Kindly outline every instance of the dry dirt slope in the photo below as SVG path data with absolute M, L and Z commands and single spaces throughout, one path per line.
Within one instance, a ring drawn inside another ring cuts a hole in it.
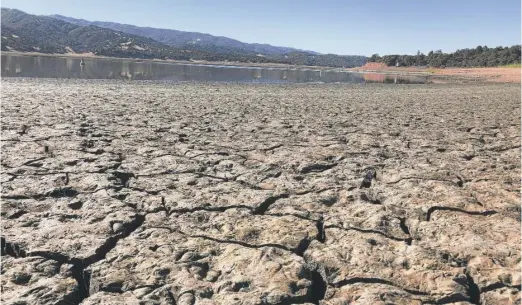
M 2 304 L 435 304 L 516 304 L 520 302 L 520 87 L 509 85 L 294 85 L 169 84 L 142 82 L 12 79 L 2 79 Z

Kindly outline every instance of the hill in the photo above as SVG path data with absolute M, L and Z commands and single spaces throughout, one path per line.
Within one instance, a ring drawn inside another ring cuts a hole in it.
M 276 62 L 276 59 L 269 59 L 242 52 L 235 52 L 231 50 L 222 53 L 196 49 L 188 47 L 183 49 L 172 47 L 147 37 L 140 36 L 91 25 L 83 26 L 74 24 L 46 16 L 39 16 L 28 14 L 19 10 L 2 8 L 1 13 L 2 41 L 2 51 L 11 51 L 54 53 L 60 54 L 69 53 L 91 53 L 95 55 L 114 57 L 153 59 L 151 58 L 182 60 L 236 61 L 241 62 L 254 62 L 258 63 L 269 62 Z
M 77 19 L 60 15 L 51 15 L 51 17 L 74 24 L 84 26 L 96 26 L 135 35 L 144 36 L 174 47 L 184 48 L 188 46 L 193 49 L 222 53 L 241 53 L 246 52 L 247 54 L 278 55 L 296 51 L 301 52 L 302 50 L 294 49 L 296 48 L 273 46 L 268 44 L 250 43 L 245 43 L 231 38 L 196 32 L 189 32 L 170 29 L 166 29 L 147 27 L 140 27 L 133 25 L 110 22 L 92 21 L 81 19 Z M 317 55 L 320 53 L 309 51 L 303 51 Z
M 344 67 L 353 67 L 363 65 L 367 58 L 363 56 L 342 56 L 330 54 L 320 55 L 308 52 L 298 51 L 274 55 L 264 55 L 231 46 L 223 46 L 208 44 L 199 45 L 195 44 L 187 44 L 182 47 L 174 47 L 155 40 L 151 38 L 88 24 L 84 25 L 75 24 L 47 16 L 39 16 L 28 14 L 19 10 L 2 8 L 1 13 L 2 41 L 1 47 L 3 51 L 35 52 L 61 54 L 68 53 L 91 53 L 95 55 L 114 57 L 152 59 L 197 60 L 254 63 L 276 63 L 300 65 Z
M 291 52 L 280 56 L 272 56 L 278 61 L 287 62 L 295 65 L 318 66 L 343 67 L 348 67 L 348 68 L 361 66 L 365 64 L 368 58 L 364 56 L 350 55 L 345 55 L 325 54 L 317 55 L 309 53 L 301 52 Z
M 11 50 L 31 52 L 54 53 L 84 53 L 89 52 L 98 55 L 143 58 L 158 58 L 189 59 L 187 52 L 183 50 L 170 47 L 149 38 L 93 26 L 79 26 L 49 17 L 31 15 L 18 10 L 1 8 L 2 46 L 3 51 Z

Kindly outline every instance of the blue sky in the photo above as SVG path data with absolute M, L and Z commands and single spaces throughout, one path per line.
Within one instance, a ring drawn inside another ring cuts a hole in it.
M 374 53 L 385 54 L 414 54 L 419 50 L 424 53 L 438 49 L 449 52 L 462 48 L 486 45 L 490 47 L 521 44 L 521 0 L 438 0 L 434 1 L 416 0 L 337 0 L 333 1 L 289 0 L 259 0 L 255 1 L 241 0 L 152 0 L 143 1 L 133 0 L 2 0 L 2 7 L 16 8 L 32 14 L 57 14 L 90 20 L 107 21 L 162 28 L 201 32 L 233 38 L 246 42 L 254 42 L 293 47 L 326 53 L 370 55 Z

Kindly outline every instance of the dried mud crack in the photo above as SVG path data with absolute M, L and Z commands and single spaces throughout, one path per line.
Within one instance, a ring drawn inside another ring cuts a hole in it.
M 517 304 L 521 302 L 520 249 L 520 87 L 500 84 L 361 85 L 269 85 L 99 81 L 91 80 L 4 78 L 2 89 L 2 189 L 1 304 L 157 304 L 198 305 L 222 304 L 327 304 Z

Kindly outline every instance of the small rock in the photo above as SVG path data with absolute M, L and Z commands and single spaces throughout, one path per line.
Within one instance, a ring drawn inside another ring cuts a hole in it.
M 132 290 L 132 295 L 133 293 L 136 297 L 141 299 L 143 297 L 150 293 L 151 293 L 152 289 L 153 288 L 145 287 L 144 288 L 140 288 Z
M 338 196 L 335 194 L 331 194 L 333 195 L 328 195 L 321 198 L 319 198 L 319 202 L 329 207 L 336 203 L 338 200 Z
M 365 175 L 365 176 L 360 186 L 360 188 L 369 188 L 371 185 L 372 180 L 376 178 L 377 174 L 375 169 L 373 168 L 369 168 Z
M 297 287 L 301 289 L 309 287 L 313 284 L 312 283 L 310 280 L 306 279 L 303 279 L 299 280 L 296 284 Z
M 114 233 L 118 233 L 123 230 L 123 226 L 124 227 L 122 223 L 118 222 L 117 222 L 112 225 L 112 229 Z
M 367 241 L 370 245 L 374 246 L 377 245 L 377 241 L 375 239 L 369 238 L 371 239 L 367 239 Z
M 195 303 L 195 298 L 193 294 L 189 293 L 184 293 L 179 297 L 178 302 L 179 305 L 191 305 Z
M 15 273 L 12 277 L 12 282 L 18 285 L 22 285 L 28 283 L 31 278 L 31 275 L 26 273 Z
M 258 187 L 264 190 L 272 190 L 276 189 L 276 185 L 273 183 L 269 183 L 263 182 L 258 185 Z
M 219 278 L 220 274 L 220 272 L 218 271 L 210 270 L 207 274 L 205 280 L 210 282 L 214 282 Z

